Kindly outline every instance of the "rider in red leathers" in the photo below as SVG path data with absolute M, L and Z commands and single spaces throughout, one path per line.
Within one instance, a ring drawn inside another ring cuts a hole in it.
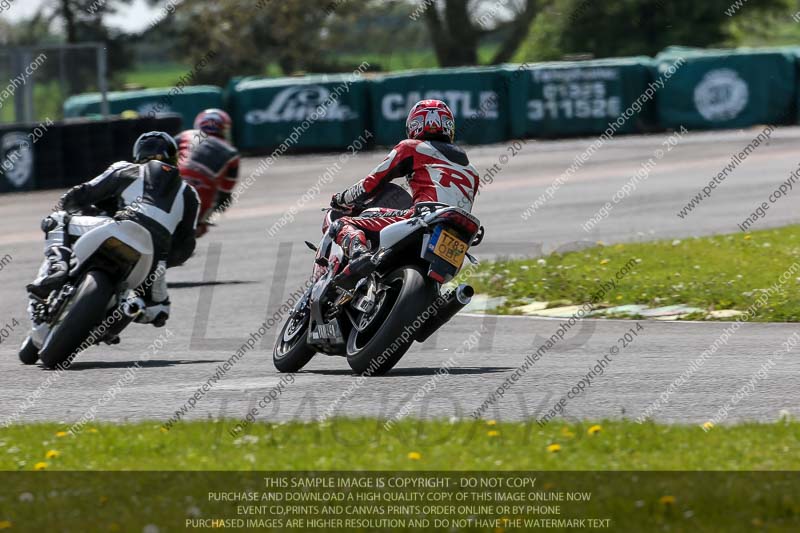
M 179 149 L 179 167 L 182 178 L 190 183 L 198 192 L 201 203 L 201 207 L 197 230 L 198 237 L 206 233 L 212 213 L 224 211 L 230 205 L 230 198 L 237 181 L 240 161 L 239 153 L 230 141 L 232 121 L 229 115 L 221 109 L 207 109 L 196 116 L 193 129 L 182 132 L 176 138 Z
M 406 123 L 407 139 L 400 142 L 368 176 L 343 192 L 332 196 L 331 207 L 349 213 L 361 204 L 378 193 L 383 185 L 397 178 L 407 177 L 414 203 L 433 202 L 454 206 L 470 211 L 479 186 L 479 173 L 469 162 L 465 151 L 453 144 L 455 133 L 455 120 L 447 104 L 439 100 L 423 100 L 414 105 L 410 111 Z M 387 225 L 412 217 L 414 208 L 406 210 L 372 209 L 357 217 L 349 216 L 341 217 L 327 228 L 336 243 L 340 245 L 350 260 L 347 267 L 337 278 L 337 285 L 347 289 L 374 270 L 367 234 L 376 235 Z

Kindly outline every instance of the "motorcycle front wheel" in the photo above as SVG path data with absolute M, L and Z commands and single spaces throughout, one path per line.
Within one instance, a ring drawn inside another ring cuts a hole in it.
M 26 365 L 33 365 L 39 360 L 39 351 L 35 346 L 30 336 L 27 336 L 23 342 L 19 350 L 18 355 L 21 362 Z
M 66 304 L 55 323 L 51 326 L 50 333 L 47 338 L 39 353 L 39 357 L 45 367 L 54 368 L 67 362 L 71 363 L 82 343 L 88 339 L 92 333 L 93 328 L 99 326 L 105 318 L 107 306 L 114 293 L 114 286 L 106 273 L 99 271 L 90 271 L 82 279 L 75 293 Z
M 414 333 L 421 325 L 426 308 L 433 302 L 436 294 L 435 285 L 427 280 L 420 271 L 412 267 L 403 267 L 392 272 L 381 281 L 386 287 L 377 300 L 375 307 L 368 314 L 360 313 L 348 338 L 347 353 L 347 361 L 353 371 L 363 376 L 377 376 L 385 374 L 395 366 L 414 342 Z
M 301 300 L 289 317 L 277 337 L 273 353 L 273 362 L 276 369 L 283 373 L 296 372 L 303 368 L 313 357 L 316 352 L 305 342 L 309 325 L 310 313 L 308 309 L 298 310 L 302 304 Z

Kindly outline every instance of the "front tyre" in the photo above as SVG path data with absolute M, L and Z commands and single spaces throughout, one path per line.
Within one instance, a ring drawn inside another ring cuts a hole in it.
M 378 301 L 376 308 L 369 317 L 361 316 L 359 325 L 354 327 L 349 336 L 347 350 L 347 362 L 355 373 L 366 376 L 374 376 L 383 375 L 394 367 L 414 342 L 414 322 L 425 320 L 422 316 L 429 305 L 433 302 L 436 295 L 435 285 L 427 280 L 420 271 L 412 267 L 404 267 L 393 271 L 381 281 L 387 288 Z
M 303 301 L 302 299 L 287 320 L 277 337 L 273 353 L 273 362 L 276 369 L 280 372 L 285 373 L 296 372 L 303 368 L 313 357 L 316 352 L 306 343 L 306 339 L 310 320 L 310 312 L 307 307 L 301 308 Z
M 71 362 L 80 346 L 91 334 L 93 329 L 102 323 L 106 315 L 106 308 L 114 293 L 114 286 L 106 273 L 99 271 L 90 271 L 84 277 L 75 293 L 62 311 L 57 321 L 51 328 L 50 332 L 39 354 L 42 363 L 49 368 L 55 368 L 67 361 Z
M 18 355 L 21 362 L 26 365 L 33 365 L 39 360 L 39 353 L 30 336 L 27 336 L 20 347 Z

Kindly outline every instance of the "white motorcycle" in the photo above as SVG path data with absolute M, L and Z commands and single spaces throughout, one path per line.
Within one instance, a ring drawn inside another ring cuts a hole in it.
M 101 342 L 115 344 L 119 342 L 119 334 L 143 309 L 143 303 L 132 291 L 146 282 L 154 260 L 154 249 L 151 235 L 145 228 L 133 221 L 109 219 L 79 237 L 72 243 L 73 259 L 68 277 L 63 286 L 54 290 L 45 298 L 36 298 L 31 302 L 32 330 L 20 348 L 19 357 L 24 364 L 34 364 L 39 360 L 48 368 L 67 367 L 80 351 Z M 71 217 L 64 215 L 65 229 Z

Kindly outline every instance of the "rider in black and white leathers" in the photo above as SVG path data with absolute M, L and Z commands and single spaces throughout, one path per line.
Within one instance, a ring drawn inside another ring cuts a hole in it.
M 136 163 L 124 162 L 115 163 L 103 174 L 90 181 L 72 188 L 61 198 L 57 211 L 44 220 L 43 227 L 46 232 L 46 258 L 37 279 L 27 287 L 32 295 L 43 297 L 66 276 L 72 254 L 69 244 L 85 233 L 99 226 L 121 220 L 131 220 L 141 225 L 151 233 L 154 249 L 154 260 L 149 283 L 138 291 L 143 298 L 146 308 L 136 321 L 162 326 L 169 316 L 169 303 L 165 275 L 166 268 L 181 265 L 192 255 L 196 244 L 195 236 L 199 204 L 197 192 L 181 178 L 176 165 L 177 148 L 171 137 L 162 132 L 151 132 L 140 137 L 134 150 Z M 114 216 L 90 216 L 83 214 L 71 216 L 67 213 L 89 210 L 93 206 Z M 66 221 L 68 239 L 64 235 Z

